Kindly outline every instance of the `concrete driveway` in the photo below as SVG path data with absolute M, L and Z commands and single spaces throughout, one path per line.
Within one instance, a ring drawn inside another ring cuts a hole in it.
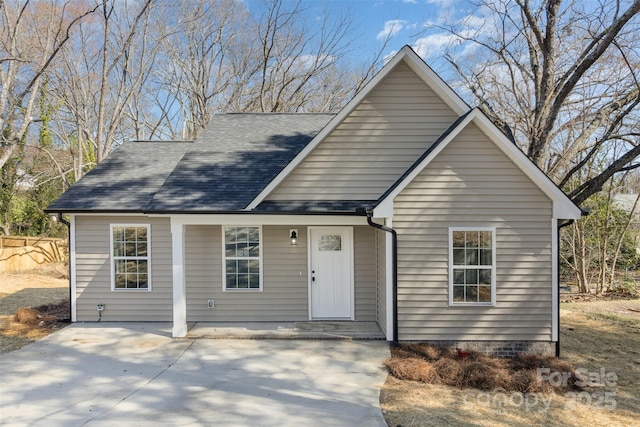
M 379 393 L 387 374 L 380 363 L 390 354 L 384 341 L 238 340 L 170 339 L 170 323 L 106 323 L 101 324 L 74 324 L 20 350 L 0 356 L 0 423 L 4 426 L 155 426 L 159 425 L 182 426 L 386 426 L 379 405 Z

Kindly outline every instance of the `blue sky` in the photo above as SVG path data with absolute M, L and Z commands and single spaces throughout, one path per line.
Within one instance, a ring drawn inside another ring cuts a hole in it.
M 390 55 L 406 44 L 412 46 L 417 53 L 433 66 L 437 67 L 442 48 L 451 42 L 453 36 L 435 27 L 439 25 L 454 24 L 465 22 L 469 28 L 477 28 L 484 22 L 477 7 L 465 0 L 302 0 L 304 5 L 327 6 L 331 8 L 344 8 L 349 10 L 354 18 L 354 28 L 365 54 L 367 50 L 373 51 L 380 47 L 384 40 L 389 37 L 385 54 Z
M 357 37 L 355 49 L 364 58 L 369 57 L 380 48 L 386 36 L 390 38 L 384 53 L 389 56 L 407 44 L 411 46 L 432 66 L 437 70 L 441 47 L 451 40 L 450 36 L 428 25 L 432 24 L 455 23 L 465 18 L 477 20 L 478 9 L 466 0 L 302 0 L 302 6 L 312 13 L 317 13 L 320 17 L 322 9 L 328 8 L 332 15 L 337 15 L 347 10 L 353 18 L 353 35 Z M 254 0 L 244 0 L 251 7 Z M 298 0 L 284 0 L 293 3 Z

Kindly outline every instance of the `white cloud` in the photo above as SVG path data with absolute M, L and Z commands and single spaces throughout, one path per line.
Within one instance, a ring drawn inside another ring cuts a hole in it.
M 431 18 L 425 22 L 425 26 L 440 25 L 445 25 L 452 21 L 453 17 L 460 13 L 459 7 L 461 7 L 459 0 L 427 0 L 426 2 L 432 11 L 430 14 Z
M 451 8 L 453 5 L 457 0 L 427 0 L 428 5 L 429 4 L 433 4 L 440 7 L 447 8 Z
M 416 4 L 419 2 L 416 0 L 401 0 L 404 2 L 402 3 L 412 4 Z
M 389 53 L 383 58 L 383 63 L 385 64 L 389 62 L 398 52 L 397 50 L 394 50 Z
M 476 28 L 480 28 L 484 26 L 487 21 L 488 20 L 484 17 L 472 15 L 467 15 L 459 20 L 459 24 L 460 23 L 468 27 Z
M 381 40 L 389 38 L 395 35 L 402 30 L 405 24 L 405 21 L 399 20 L 390 20 L 385 22 L 383 30 L 377 34 L 376 39 Z
M 332 56 L 326 55 L 319 55 L 321 56 L 313 55 L 301 55 L 301 56 L 293 58 L 293 65 L 299 67 L 299 69 L 304 71 L 309 70 L 314 67 L 318 63 L 332 63 L 336 59 Z
M 458 36 L 448 33 L 435 33 L 419 39 L 413 44 L 413 48 L 419 56 L 426 59 L 430 56 L 439 54 L 448 46 L 454 43 L 461 43 L 462 40 Z

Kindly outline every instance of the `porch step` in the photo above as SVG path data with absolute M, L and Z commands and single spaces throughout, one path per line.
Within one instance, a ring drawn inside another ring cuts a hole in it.
M 385 336 L 376 322 L 328 321 L 304 321 L 300 322 L 198 322 L 189 325 L 189 330 L 186 338 L 227 339 L 281 339 L 330 340 L 385 340 Z

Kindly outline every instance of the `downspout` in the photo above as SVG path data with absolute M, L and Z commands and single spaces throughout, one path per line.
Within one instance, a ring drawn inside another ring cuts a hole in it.
M 376 223 L 372 221 L 372 213 L 367 211 L 365 208 L 361 207 L 356 209 L 356 214 L 367 216 L 367 221 L 369 225 L 377 229 L 390 233 L 392 237 L 392 287 L 393 325 L 393 337 L 392 346 L 398 346 L 398 303 L 397 280 L 398 274 L 397 251 L 397 232 L 392 228 Z
M 71 322 L 72 318 L 72 296 L 71 275 L 72 277 L 71 270 L 71 249 L 70 251 L 71 245 L 71 233 L 70 222 L 64 219 L 63 215 L 60 211 L 57 217 L 59 221 L 67 227 L 68 241 L 68 253 L 69 259 L 68 263 L 69 285 L 69 316 L 68 321 Z

